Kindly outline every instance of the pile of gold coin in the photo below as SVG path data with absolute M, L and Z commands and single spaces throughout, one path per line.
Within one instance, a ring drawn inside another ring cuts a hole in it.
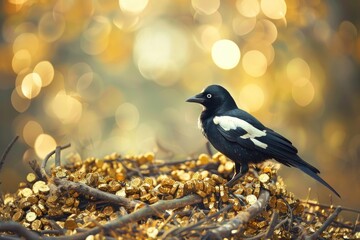
M 169 209 L 152 217 L 139 222 L 129 222 L 129 226 L 120 228 L 118 239 L 137 238 L 157 239 L 163 236 L 171 236 L 171 232 L 175 229 L 189 226 L 203 220 L 201 227 L 187 231 L 181 231 L 182 237 L 200 237 L 206 234 L 206 227 L 220 226 L 257 202 L 261 191 L 269 191 L 270 195 L 266 208 L 246 225 L 240 237 L 253 237 L 268 230 L 272 216 L 276 212 L 279 216 L 279 220 L 290 219 L 273 231 L 274 238 L 296 238 L 302 234 L 294 229 L 307 229 L 311 232 L 319 228 L 319 222 L 326 220 L 324 216 L 330 216 L 334 209 L 315 208 L 308 205 L 295 198 L 293 194 L 287 191 L 281 178 L 277 174 L 279 165 L 267 162 L 257 166 L 251 166 L 250 171 L 231 188 L 226 186 L 226 182 L 232 178 L 234 163 L 221 154 L 217 153 L 212 156 L 203 153 L 196 157 L 177 161 L 168 161 L 157 159 L 154 153 L 150 152 L 139 156 L 121 156 L 115 153 L 101 159 L 95 158 L 82 159 L 76 154 L 69 156 L 65 165 L 51 168 L 51 173 L 47 182 L 41 179 L 33 173 L 28 174 L 25 181 L 20 183 L 17 191 L 13 194 L 5 194 L 0 203 L 0 220 L 5 221 L 12 221 L 20 223 L 27 228 L 45 236 L 72 235 L 94 227 L 103 225 L 120 217 L 138 210 L 143 206 L 155 204 L 161 200 L 168 200 L 179 199 L 191 194 L 195 194 L 203 198 L 201 203 L 174 209 Z M 138 203 L 134 209 L 126 209 L 122 206 L 107 202 L 90 195 L 80 193 L 73 189 L 65 191 L 53 183 L 55 178 L 83 184 L 98 190 L 132 200 Z M 332 227 L 332 237 L 354 236 L 358 234 L 351 229 L 337 225 Z M 321 211 L 321 217 L 312 218 L 312 222 L 308 220 L 310 214 L 316 215 L 314 211 Z M 100 233 L 92 237 L 101 238 L 104 233 Z M 330 231 L 325 231 L 321 234 L 328 236 Z M 231 207 L 226 211 L 220 210 L 227 206 Z M 239 237 L 234 235 L 234 239 Z

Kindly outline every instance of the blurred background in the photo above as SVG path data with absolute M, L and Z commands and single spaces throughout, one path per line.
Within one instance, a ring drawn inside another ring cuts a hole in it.
M 14 136 L 19 135 L 20 139 L 10 153 L 0 176 L 2 192 L 14 191 L 29 169 L 26 163 L 31 158 L 41 159 L 57 145 L 71 143 L 73 147 L 62 154 L 78 153 L 83 159 L 90 156 L 100 157 L 113 152 L 124 154 L 138 154 L 156 150 L 159 157 L 166 159 L 179 159 L 206 151 L 204 138 L 197 128 L 197 119 L 201 110 L 201 106 L 185 103 L 185 99 L 199 92 L 207 85 L 216 83 L 225 86 L 235 98 L 239 106 L 253 114 L 265 124 L 292 140 L 303 158 L 320 169 L 323 177 L 342 195 L 342 199 L 333 198 L 335 203 L 359 209 L 360 183 L 360 70 L 359 1 L 283 0 L 233 0 L 229 1 L 211 0 L 117 0 L 60 0 L 56 1 L 24 0 L 0 1 L 0 152 L 4 150 Z M 297 170 L 282 167 L 281 172 L 290 190 L 305 199 L 310 186 L 312 190 L 311 197 L 328 204 L 330 191 Z

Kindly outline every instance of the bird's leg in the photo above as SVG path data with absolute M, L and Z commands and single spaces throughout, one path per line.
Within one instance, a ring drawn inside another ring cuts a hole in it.
M 231 187 L 235 184 L 238 179 L 242 177 L 242 176 L 248 172 L 249 168 L 247 163 L 239 164 L 241 163 L 235 162 L 235 173 L 232 179 L 226 183 L 226 186 Z

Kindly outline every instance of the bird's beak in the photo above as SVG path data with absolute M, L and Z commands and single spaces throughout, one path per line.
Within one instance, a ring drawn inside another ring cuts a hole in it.
M 201 104 L 204 103 L 204 99 L 201 93 L 199 94 L 198 94 L 194 96 L 187 99 L 186 102 L 190 102 L 199 103 Z

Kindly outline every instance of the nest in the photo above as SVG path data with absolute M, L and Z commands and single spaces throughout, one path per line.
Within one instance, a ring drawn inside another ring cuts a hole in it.
M 229 189 L 225 183 L 231 178 L 234 163 L 218 152 L 214 155 L 202 154 L 197 157 L 176 161 L 158 160 L 153 152 L 137 156 L 122 156 L 116 153 L 106 156 L 102 159 L 95 158 L 81 159 L 77 154 L 68 158 L 68 164 L 61 166 L 60 159 L 60 151 L 68 146 L 58 147 L 45 158 L 41 166 L 34 160 L 29 163 L 33 170 L 26 178 L 26 182 L 21 182 L 15 194 L 4 194 L 0 203 L 0 237 L 35 239 L 200 239 L 312 239 L 322 238 L 343 239 L 360 238 L 360 227 L 352 223 L 340 221 L 338 215 L 343 210 L 359 211 L 340 207 L 328 206 L 312 201 L 302 201 L 286 190 L 284 183 L 277 174 L 278 166 L 269 162 L 251 167 L 250 171 L 236 184 Z M 55 153 L 55 165 L 48 174 L 45 168 L 48 160 Z

